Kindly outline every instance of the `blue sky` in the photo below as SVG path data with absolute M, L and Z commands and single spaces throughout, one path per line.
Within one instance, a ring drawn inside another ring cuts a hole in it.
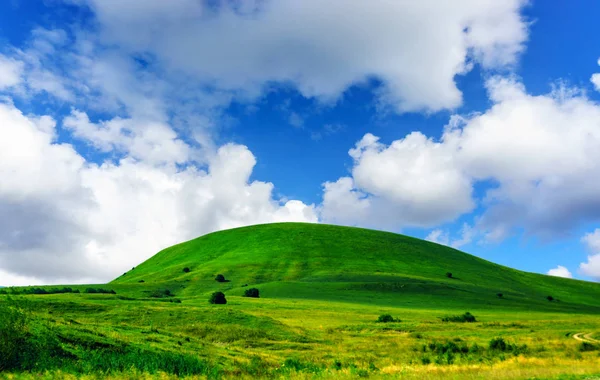
M 14 1 L 0 3 L 0 153 L 0 248 L 0 281 L 1 285 L 106 281 L 169 245 L 215 230 L 257 223 L 284 221 L 321 222 L 390 230 L 436 241 L 514 268 L 595 281 L 600 278 L 600 170 L 600 73 L 600 45 L 593 43 L 600 30 L 594 19 L 600 5 L 592 2 L 562 3 L 514 0 L 503 2 L 462 0 L 449 5 L 436 1 L 410 2 L 320 1 L 147 1 L 78 0 Z

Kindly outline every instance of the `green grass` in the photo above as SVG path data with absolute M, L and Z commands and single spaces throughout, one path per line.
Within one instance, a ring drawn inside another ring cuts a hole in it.
M 255 226 L 214 233 L 164 250 L 111 283 L 99 285 L 68 285 L 72 292 L 47 294 L 27 288 L 5 288 L 11 299 L 0 296 L 0 338 L 0 352 L 25 346 L 29 356 L 1 373 L 0 378 L 177 378 L 358 378 L 461 379 L 540 378 L 583 379 L 600 374 L 600 284 L 590 283 L 527 273 L 500 266 L 450 248 L 396 234 L 334 226 L 290 223 Z M 209 305 L 208 298 L 215 291 L 225 292 L 227 305 Z M 260 298 L 244 297 L 244 292 L 252 287 L 260 290 Z M 475 322 L 463 323 L 466 311 L 476 317 Z M 109 293 L 86 293 L 87 288 L 103 289 Z M 388 323 L 377 322 L 380 316 L 389 314 Z M 214 281 L 221 272 L 229 282 Z M 47 291 L 64 287 L 49 286 Z M 550 294 L 558 301 L 546 300 Z M 585 337 L 586 343 L 575 338 Z
M 133 289 L 146 289 L 151 285 L 165 287 L 182 297 L 205 296 L 216 289 L 235 296 L 243 293 L 242 285 L 258 287 L 262 297 L 313 299 L 389 305 L 404 303 L 413 307 L 437 305 L 460 308 L 480 306 L 499 308 L 517 308 L 556 311 L 577 311 L 600 312 L 600 284 L 523 272 L 489 262 L 448 247 L 401 235 L 364 229 L 314 224 L 285 223 L 252 226 L 214 233 L 163 250 L 145 262 L 113 281 L 111 285 L 131 285 Z M 223 274 L 229 282 L 219 283 L 213 280 L 217 274 Z M 550 302 L 545 298 L 550 295 L 557 301 Z M 453 278 L 446 277 L 446 272 L 452 272 Z M 190 267 L 189 274 L 182 270 Z

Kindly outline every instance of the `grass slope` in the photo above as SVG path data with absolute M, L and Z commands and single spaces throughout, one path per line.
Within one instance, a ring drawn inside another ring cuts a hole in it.
M 152 289 L 168 288 L 178 296 L 205 298 L 211 291 L 220 290 L 232 295 L 242 295 L 245 285 L 260 288 L 262 298 L 290 298 L 414 307 L 477 308 L 513 308 L 568 312 L 600 312 L 600 284 L 528 273 L 501 266 L 445 246 L 397 234 L 364 229 L 317 224 L 291 223 L 280 223 L 253 226 L 212 233 L 166 249 L 110 283 L 134 293 L 148 293 Z M 217 273 L 223 273 L 230 282 L 218 283 L 213 279 Z M 549 294 L 559 301 L 549 302 L 546 298 Z M 452 272 L 453 278 L 446 278 L 446 272 Z M 182 271 L 186 267 L 190 268 L 189 274 Z M 496 293 L 503 293 L 503 298 L 496 297 Z

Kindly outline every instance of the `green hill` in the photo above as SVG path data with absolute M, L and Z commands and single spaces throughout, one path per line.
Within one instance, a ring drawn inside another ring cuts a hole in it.
M 364 229 L 317 224 L 281 223 L 251 226 L 212 233 L 163 250 L 131 271 L 114 280 L 112 284 L 139 284 L 147 293 L 152 286 L 169 288 L 179 296 L 190 297 L 204 297 L 212 291 L 221 290 L 227 294 L 242 295 L 245 285 L 260 288 L 261 297 L 295 298 L 418 307 L 481 307 L 531 308 L 562 311 L 600 311 L 600 284 L 528 273 L 501 266 L 445 246 L 397 234 Z M 222 274 L 230 281 L 223 283 L 214 281 L 215 274 Z M 546 299 L 550 295 L 556 300 L 551 302 Z M 447 277 L 446 272 L 452 272 L 452 278 Z

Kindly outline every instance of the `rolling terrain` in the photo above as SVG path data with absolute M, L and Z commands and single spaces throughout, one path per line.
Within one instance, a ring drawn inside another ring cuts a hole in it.
M 285 223 L 252 226 L 213 233 L 166 249 L 107 284 L 6 288 L 0 290 L 0 320 L 0 378 L 20 379 L 89 378 L 162 378 L 291 378 L 295 379 L 328 378 L 477 379 L 534 378 L 589 379 L 600 374 L 600 284 L 528 273 L 501 266 L 441 245 L 401 235 L 364 229 L 314 224 Z M 222 306 L 208 303 L 209 296 L 218 290 L 224 293 L 228 302 Z M 253 288 L 259 289 L 260 298 L 244 297 L 244 291 Z M 214 280 L 221 273 L 227 281 Z
M 600 311 L 600 284 L 524 272 L 498 265 L 445 246 L 402 235 L 365 229 L 316 224 L 284 223 L 252 226 L 213 233 L 166 249 L 113 281 L 114 285 L 158 284 L 176 289 L 177 294 L 186 297 L 204 296 L 217 289 L 235 295 L 242 295 L 241 285 L 258 286 L 262 297 L 287 298 L 299 298 L 374 304 L 423 307 L 438 305 L 460 308 L 482 306 L 498 308 L 517 308 L 562 311 Z M 219 284 L 213 280 L 216 274 L 223 274 L 229 282 Z M 558 301 L 550 302 L 546 299 L 549 295 Z M 453 273 L 451 279 L 446 276 L 447 272 Z

